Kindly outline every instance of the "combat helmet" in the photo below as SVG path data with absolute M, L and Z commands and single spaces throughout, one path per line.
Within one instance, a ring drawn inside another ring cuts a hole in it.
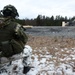
M 16 8 L 12 5 L 7 5 L 3 8 L 2 12 L 4 17 L 6 17 L 10 16 L 14 18 L 17 17 L 19 17 L 19 15 Z

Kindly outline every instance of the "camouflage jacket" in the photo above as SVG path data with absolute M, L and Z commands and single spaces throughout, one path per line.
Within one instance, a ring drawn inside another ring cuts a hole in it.
M 1 55 L 2 57 L 4 55 L 5 56 L 11 56 L 15 54 L 19 53 L 23 51 L 24 46 L 26 43 L 28 39 L 27 35 L 26 35 L 22 26 L 14 21 L 13 19 L 5 18 L 7 19 L 2 19 L 2 21 L 0 21 L 1 22 L 0 25 L 0 52 L 1 50 L 3 55 Z M 10 42 L 14 44 L 12 44 L 14 50 L 13 50 L 10 48 L 8 47 L 12 47 L 10 45 Z M 6 52 L 10 52 L 8 53 Z M 7 53 L 7 55 L 4 54 L 6 54 Z M 13 41 L 12 42 L 12 40 L 13 40 Z M 17 44 L 18 44 L 18 45 L 17 46 Z M 14 52 L 13 53 L 13 51 L 14 51 Z M 4 52 L 4 53 L 3 54 L 3 52 Z

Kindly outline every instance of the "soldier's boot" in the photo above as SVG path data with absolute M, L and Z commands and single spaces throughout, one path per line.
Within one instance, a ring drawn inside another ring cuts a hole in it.
M 35 67 L 31 66 L 24 66 L 23 69 L 23 74 L 27 74 L 30 70 L 30 69 Z

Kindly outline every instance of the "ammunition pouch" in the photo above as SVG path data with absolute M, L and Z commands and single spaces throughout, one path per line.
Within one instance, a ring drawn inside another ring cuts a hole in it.
M 24 48 L 25 47 L 13 39 L 11 41 L 7 41 L 1 42 L 1 48 L 0 46 L 1 50 L 1 55 L 0 56 L 3 57 L 10 57 L 15 54 L 18 54 L 22 52 Z
M 1 48 L 2 54 L 0 55 L 7 57 L 14 55 L 13 54 L 12 46 L 11 45 L 9 41 L 3 41 L 5 42 L 1 42 Z
M 17 54 L 22 52 L 24 48 L 24 45 L 23 45 L 15 40 L 13 39 L 12 38 L 11 43 L 14 54 Z

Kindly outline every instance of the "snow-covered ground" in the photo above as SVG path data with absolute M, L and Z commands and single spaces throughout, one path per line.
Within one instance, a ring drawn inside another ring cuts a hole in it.
M 31 69 L 26 75 L 75 75 L 75 48 L 67 49 L 69 48 L 63 48 L 59 50 L 60 49 L 56 47 L 54 48 L 52 47 L 53 52 L 55 52 L 55 55 L 54 53 L 50 53 L 50 51 L 46 48 L 48 47 L 40 47 L 37 51 L 37 47 L 34 51 L 33 49 L 34 53 L 33 51 L 34 54 L 32 54 L 32 60 L 31 65 L 35 67 L 33 68 L 31 68 Z M 17 60 L 12 63 L 12 66 L 8 66 L 10 67 L 10 69 L 12 72 L 12 75 L 24 75 L 22 72 L 23 68 L 23 66 L 21 60 L 22 59 L 18 60 Z M 11 69 L 13 69 L 14 66 L 18 65 L 16 66 L 18 66 L 16 70 L 12 70 Z M 10 74 L 2 73 L 4 74 L 0 74 L 1 75 L 11 75 L 11 74 Z
M 75 39 L 71 38 L 57 37 L 44 37 L 46 36 L 42 37 L 38 36 L 40 37 L 31 37 L 31 35 L 28 43 L 28 44 L 32 46 L 33 50 L 32 61 L 32 65 L 36 67 L 34 68 L 32 68 L 29 73 L 29 75 L 75 75 Z M 30 41 L 31 40 L 33 41 Z
M 37 55 L 36 56 L 37 50 L 33 50 L 35 51 L 35 54 L 31 56 L 35 57 L 34 58 L 33 62 L 32 63 L 34 67 L 35 65 L 35 68 L 31 69 L 28 75 L 75 75 L 75 48 L 69 49 L 65 48 L 60 50 L 60 52 L 58 48 L 55 48 L 55 52 L 56 52 L 54 56 L 51 54 L 50 53 L 45 46 L 42 50 L 41 47 L 38 51 L 39 54 Z

